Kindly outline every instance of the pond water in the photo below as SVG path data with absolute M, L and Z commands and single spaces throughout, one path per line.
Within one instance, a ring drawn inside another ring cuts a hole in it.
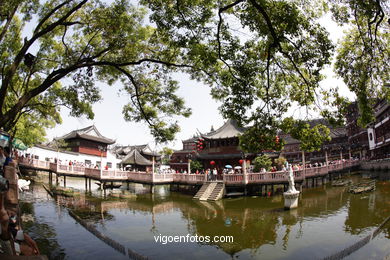
M 369 235 L 390 215 L 390 182 L 377 180 L 375 192 L 360 194 L 349 194 L 346 187 L 333 187 L 329 184 L 314 188 L 304 189 L 299 201 L 299 208 L 291 211 L 283 211 L 283 199 L 281 195 L 269 197 L 245 197 L 221 200 L 216 202 L 202 202 L 193 200 L 192 196 L 170 191 L 169 186 L 156 186 L 153 194 L 147 193 L 149 187 L 133 183 L 128 190 L 107 191 L 107 196 L 103 199 L 102 192 L 96 189 L 89 195 L 83 191 L 78 196 L 52 198 L 38 181 L 30 186 L 30 190 L 21 194 L 21 209 L 24 229 L 37 241 L 42 253 L 53 259 L 128 259 L 132 257 L 155 259 L 321 259 L 348 247 Z M 345 259 L 383 259 L 390 254 L 390 220 L 369 243 L 350 255 Z M 167 236 L 195 236 L 204 237 L 225 236 L 232 236 L 234 241 L 224 242 L 208 241 L 166 243 L 156 242 L 155 238 Z M 84 188 L 84 180 L 67 178 L 67 187 Z M 354 182 L 362 181 L 360 175 L 349 176 Z M 115 192 L 114 196 L 109 196 L 109 192 Z M 120 199 L 118 193 L 124 194 Z

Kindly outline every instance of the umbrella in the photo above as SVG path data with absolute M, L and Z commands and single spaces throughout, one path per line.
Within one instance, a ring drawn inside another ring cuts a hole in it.
M 234 169 L 242 169 L 242 167 L 241 166 L 238 166 L 234 167 Z
M 225 165 L 225 168 L 231 169 L 234 168 L 230 165 Z
M 23 141 L 17 138 L 14 138 L 12 141 L 12 146 L 17 149 L 20 150 L 26 150 L 28 148 L 23 142 Z

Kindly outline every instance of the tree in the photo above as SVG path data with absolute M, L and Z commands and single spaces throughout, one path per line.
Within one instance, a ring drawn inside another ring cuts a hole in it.
M 257 156 L 253 161 L 254 166 L 254 170 L 255 172 L 259 172 L 261 168 L 263 168 L 267 170 L 265 171 L 269 171 L 271 167 L 272 163 L 271 157 L 270 159 L 267 155 L 260 155 L 262 156 Z
M 390 20 L 388 16 L 390 12 L 390 6 L 388 1 L 381 0 L 371 1 L 341 0 L 330 0 L 330 5 L 334 19 L 341 25 L 348 24 L 349 29 L 338 47 L 335 68 L 336 73 L 342 78 L 351 91 L 356 94 L 360 113 L 359 124 L 363 127 L 374 120 L 373 111 L 373 105 L 379 99 L 385 98 L 390 102 L 390 90 L 384 86 L 389 82 L 390 69 Z
M 284 114 L 294 106 L 307 112 L 320 109 L 324 116 L 340 118 L 337 113 L 343 110 L 325 110 L 319 105 L 326 96 L 329 104 L 345 107 L 346 99 L 338 98 L 328 91 L 320 89 L 319 84 L 323 78 L 322 69 L 331 63 L 335 47 L 330 40 L 327 31 L 319 24 L 318 18 L 330 9 L 338 22 L 352 24 L 350 42 L 345 41 L 339 50 L 337 71 L 351 89 L 356 89 L 359 105 L 363 110 L 371 107 L 366 100 L 378 96 L 379 90 L 371 85 L 380 85 L 388 76 L 388 33 L 386 19 L 388 4 L 383 0 L 372 1 L 340 0 L 315 1 L 303 0 L 210 0 L 206 1 L 168 0 L 140 0 L 140 7 L 131 6 L 125 0 L 117 0 L 109 5 L 96 0 L 49 0 L 42 4 L 37 1 L 13 0 L 0 4 L 0 47 L 2 55 L 2 84 L 0 90 L 0 126 L 6 130 L 13 129 L 20 117 L 28 112 L 58 123 L 58 105 L 68 106 L 75 116 L 83 114 L 93 118 L 91 103 L 100 100 L 99 90 L 93 83 L 98 80 L 112 84 L 117 81 L 122 82 L 124 92 L 130 95 L 130 103 L 123 108 L 124 119 L 138 122 L 144 120 L 150 125 L 152 134 L 161 142 L 172 140 L 179 127 L 172 117 L 176 115 L 189 116 L 190 110 L 185 107 L 182 99 L 175 95 L 177 84 L 171 77 L 172 72 L 180 71 L 187 73 L 194 79 L 205 82 L 211 87 L 212 97 L 223 102 L 220 109 L 224 117 L 238 120 L 240 125 L 250 125 L 249 131 L 240 140 L 240 145 L 246 151 L 273 149 L 281 150 L 283 142 L 278 144 L 273 141 L 278 132 L 284 129 L 299 132 L 299 128 L 310 131 L 295 118 L 292 129 L 285 126 L 292 120 L 284 120 Z M 31 24 L 31 16 L 38 17 L 31 36 L 22 40 L 20 33 L 25 26 Z M 146 26 L 143 19 L 148 11 L 150 23 Z M 322 127 L 310 130 L 315 133 L 324 132 Z M 262 140 L 259 145 L 253 146 L 253 140 Z M 368 120 L 370 116 L 360 113 Z M 309 135 L 296 135 L 303 138 Z M 39 50 L 33 51 L 34 45 Z
M 190 165 L 191 169 L 191 172 L 196 172 L 197 170 L 199 171 L 203 169 L 203 166 L 201 162 L 197 160 L 193 160 L 193 162 L 192 160 Z
M 129 95 L 129 102 L 123 109 L 124 119 L 135 121 L 146 120 L 157 140 L 163 142 L 172 140 L 179 127 L 176 121 L 167 119 L 174 115 L 189 116 L 191 111 L 185 107 L 183 100 L 174 93 L 178 87 L 177 82 L 170 77 L 170 73 L 187 66 L 180 63 L 180 59 L 155 29 L 144 23 L 145 9 L 133 6 L 124 1 L 118 0 L 109 5 L 97 0 L 51 0 L 41 3 L 40 1 L 12 0 L 0 3 L 0 73 L 1 77 L 0 98 L 0 128 L 22 136 L 22 140 L 30 139 L 36 141 L 42 140 L 39 136 L 29 131 L 37 131 L 44 137 L 44 129 L 62 121 L 59 115 L 60 106 L 69 107 L 73 116 L 86 115 L 89 119 L 94 117 L 91 105 L 101 99 L 99 89 L 95 84 L 96 81 L 104 81 L 111 85 L 118 81 L 122 82 L 124 92 Z M 22 30 L 32 31 L 31 36 L 22 37 Z M 25 122 L 32 122 L 33 126 L 21 128 Z
M 160 153 L 163 155 L 163 160 L 162 158 L 163 164 L 168 164 L 171 156 L 173 154 L 174 150 L 168 147 L 164 147 Z
M 282 157 L 280 157 L 276 159 L 275 160 L 275 164 L 276 164 L 280 167 L 282 167 L 287 162 L 286 158 L 285 158 L 281 156 Z
M 240 139 L 241 147 L 250 152 L 268 149 L 281 149 L 283 145 L 275 145 L 274 139 L 277 133 L 282 127 L 282 117 L 292 104 L 303 107 L 315 107 L 319 83 L 323 77 L 321 71 L 325 65 L 330 64 L 334 47 L 329 38 L 327 32 L 316 20 L 320 12 L 312 11 L 313 4 L 309 1 L 240 0 L 234 1 L 178 1 L 174 0 L 164 1 L 154 0 L 150 1 L 140 1 L 152 10 L 151 19 L 157 26 L 161 36 L 165 39 L 171 39 L 170 43 L 184 59 L 207 73 L 195 73 L 189 69 L 194 77 L 211 85 L 213 97 L 223 102 L 220 109 L 224 117 L 236 119 L 240 124 L 252 126 Z M 260 145 L 254 146 L 257 140 L 262 140 Z

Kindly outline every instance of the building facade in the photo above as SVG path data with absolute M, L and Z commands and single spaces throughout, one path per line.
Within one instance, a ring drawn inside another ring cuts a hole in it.
M 349 144 L 351 149 L 351 153 L 353 157 L 361 159 L 367 158 L 369 149 L 368 133 L 366 128 L 362 128 L 362 127 L 358 125 L 359 111 L 358 106 L 356 101 L 348 106 L 347 110 L 347 114 L 345 115 L 346 121 L 346 127 L 348 139 Z
M 335 160 L 344 159 L 348 159 L 350 156 L 350 146 L 348 142 L 348 139 L 346 127 L 333 127 L 323 119 L 316 119 L 308 122 L 311 127 L 318 124 L 323 124 L 329 127 L 330 131 L 331 140 L 324 143 L 319 151 L 309 152 L 305 152 L 305 163 L 316 163 Z M 302 157 L 302 152 L 300 148 L 300 141 L 293 138 L 288 134 L 280 134 L 280 138 L 284 140 L 286 143 L 282 151 L 281 152 L 281 156 L 285 157 L 289 163 L 301 163 L 303 158 Z
M 188 166 L 189 160 L 194 159 L 195 159 L 196 144 L 198 140 L 199 137 L 195 136 L 191 138 L 186 140 L 182 140 L 183 148 L 184 149 L 175 151 L 174 152 L 171 156 L 169 163 L 169 166 L 173 169 L 178 172 L 181 172 L 188 171 Z
M 66 147 L 70 149 L 73 152 L 97 156 L 101 156 L 106 157 L 107 155 L 107 149 L 108 145 L 114 144 L 115 140 L 110 139 L 101 135 L 94 125 L 81 129 L 75 130 L 57 139 L 58 140 L 62 140 L 66 143 Z
M 370 157 L 372 159 L 379 159 L 386 158 L 390 157 L 390 106 L 388 102 L 384 99 L 379 101 L 378 101 L 374 107 L 374 111 L 375 121 L 369 125 L 367 129 L 369 145 Z

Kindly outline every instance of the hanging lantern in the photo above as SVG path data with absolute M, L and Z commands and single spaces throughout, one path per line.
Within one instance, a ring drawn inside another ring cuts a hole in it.
M 211 165 L 215 165 L 215 161 L 211 161 L 210 164 Z
M 275 140 L 276 144 L 279 144 L 279 137 L 277 136 L 275 136 Z
M 239 160 L 239 164 L 243 164 L 244 161 L 241 159 Z

